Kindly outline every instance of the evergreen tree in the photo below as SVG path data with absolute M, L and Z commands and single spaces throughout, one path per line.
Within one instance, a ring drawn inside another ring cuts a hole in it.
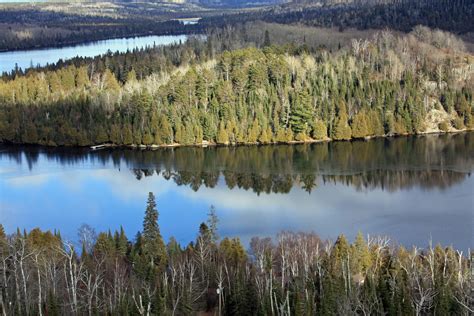
M 313 126 L 312 137 L 314 139 L 318 140 L 322 140 L 327 138 L 327 128 L 323 121 L 321 120 L 316 120 L 316 121 Z
M 334 127 L 333 134 L 332 132 L 332 137 L 336 140 L 348 140 L 350 139 L 352 135 L 352 131 L 348 123 L 347 112 L 346 114 L 345 104 L 341 102 L 339 106 L 338 113 Z
M 224 122 L 220 121 L 222 122 L 219 125 L 219 129 L 217 137 L 217 143 L 220 144 L 225 145 L 229 144 L 229 138 L 227 132 L 227 131 L 225 128 Z
M 265 30 L 264 37 L 263 47 L 268 47 L 272 44 L 271 43 L 269 32 L 268 30 Z
M 217 216 L 215 206 L 211 205 L 208 215 L 207 224 L 208 229 L 210 238 L 210 241 L 215 244 L 218 240 L 219 239 L 218 230 L 218 223 L 219 221 Z
M 364 277 L 367 270 L 372 264 L 372 260 L 370 252 L 366 242 L 363 237 L 361 232 L 359 232 L 356 237 L 355 241 L 352 247 L 352 255 L 351 259 L 352 267 L 353 274 L 362 272 Z
M 252 125 L 249 130 L 247 139 L 248 143 L 256 143 L 258 139 L 258 137 L 260 133 L 260 129 L 259 124 L 257 119 L 256 117 L 253 121 Z
M 155 197 L 152 192 L 149 192 L 146 211 L 143 223 L 143 233 L 141 237 L 142 248 L 143 254 L 149 263 L 151 267 L 155 267 L 163 268 L 166 264 L 166 248 L 163 240 L 161 235 L 158 223 L 158 212 L 156 206 Z
M 352 126 L 352 136 L 355 138 L 363 138 L 369 135 L 369 130 L 368 126 L 367 117 L 364 111 L 361 111 L 355 115 L 353 119 Z
M 128 248 L 128 240 L 126 236 L 125 232 L 122 226 L 120 226 L 120 231 L 115 239 L 116 246 L 117 252 L 119 255 L 124 256 L 127 254 Z
M 134 69 L 131 69 L 128 73 L 127 75 L 126 82 L 128 84 L 137 82 L 137 78 L 136 73 Z
M 311 122 L 312 114 L 310 96 L 305 88 L 301 93 L 298 94 L 295 101 L 294 100 L 294 105 L 290 115 L 290 124 L 292 129 L 295 134 L 307 134 L 309 127 L 309 123 Z

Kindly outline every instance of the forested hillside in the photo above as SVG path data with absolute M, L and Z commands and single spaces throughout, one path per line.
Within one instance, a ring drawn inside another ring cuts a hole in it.
M 463 51 L 463 43 L 450 34 L 419 27 L 409 35 L 399 37 L 387 32 L 377 33 L 372 40 L 353 40 L 350 48 L 331 53 L 323 49 L 310 51 L 305 45 L 270 46 L 272 40 L 266 35 L 261 49 L 249 48 L 215 54 L 216 50 L 224 49 L 226 41 L 222 39 L 220 49 L 213 44 L 212 37 L 207 40 L 194 39 L 189 43 L 168 48 L 162 47 L 131 53 L 108 55 L 91 63 L 64 66 L 52 71 L 34 70 L 24 75 L 17 74 L 15 78 L 3 77 L 0 83 L 0 138 L 6 142 L 52 145 L 87 145 L 105 143 L 121 145 L 187 145 L 207 143 L 228 144 L 245 144 L 323 140 L 329 139 L 340 140 L 387 135 L 400 135 L 438 131 L 455 131 L 473 127 L 473 56 Z
M 323 27 L 337 27 L 342 30 L 346 28 L 371 29 L 383 29 L 387 28 L 406 32 L 410 32 L 416 25 L 422 25 L 433 28 L 437 28 L 459 34 L 467 33 L 474 31 L 474 2 L 465 0 L 407 0 L 395 1 L 391 0 L 359 1 L 298 1 L 253 12 L 247 12 L 239 14 L 227 14 L 222 16 L 214 15 L 202 20 L 202 25 L 216 26 L 233 25 L 244 22 L 260 20 L 270 22 L 289 24 L 300 24 Z
M 410 33 L 416 25 L 422 25 L 432 28 L 437 28 L 463 36 L 473 42 L 474 18 L 474 2 L 466 0 L 320 0 L 311 1 L 301 0 L 292 1 L 254 0 L 250 1 L 232 0 L 202 0 L 180 1 L 173 2 L 125 2 L 57 3 L 53 4 L 41 3 L 14 5 L 0 5 L 0 45 L 0 50 L 11 50 L 70 45 L 104 39 L 120 37 L 129 37 L 142 35 L 189 34 L 205 33 L 217 28 L 234 27 L 250 22 L 261 21 L 296 26 L 301 25 L 326 28 L 367 30 L 374 29 L 380 30 L 388 29 Z M 201 18 L 198 24 L 184 25 L 176 20 L 180 18 Z
M 82 6 L 70 8 L 79 11 L 79 13 L 56 11 L 52 9 L 13 7 L 4 8 L 0 7 L 0 26 L 2 30 L 0 34 L 0 51 L 53 47 L 58 47 L 113 38 L 128 37 L 153 34 L 160 35 L 199 33 L 205 30 L 199 25 L 185 25 L 173 18 L 178 15 L 167 12 L 162 12 L 158 10 L 151 15 L 147 15 L 147 11 L 145 7 L 138 17 L 130 8 L 125 12 L 120 11 L 109 13 L 110 8 L 104 8 L 107 14 L 94 12 L 88 13 Z
M 144 218 L 142 231 L 137 233 L 134 242 L 128 239 L 123 228 L 118 231 L 96 233 L 89 225 L 82 225 L 78 232 L 81 252 L 76 250 L 72 242 L 63 240 L 60 233 L 35 229 L 7 236 L 0 224 L 0 261 L 3 273 L 0 306 L 5 314 L 59 315 L 66 314 L 185 315 L 205 312 L 232 315 L 301 315 L 312 314 L 325 315 L 388 314 L 393 315 L 452 314 L 461 315 L 467 313 L 469 301 L 469 262 L 463 252 L 447 247 L 429 245 L 425 250 L 398 246 L 387 237 L 369 236 L 366 240 L 360 232 L 352 244 L 342 234 L 335 242 L 320 239 L 315 233 L 280 233 L 276 239 L 257 237 L 252 238 L 248 253 L 238 238 L 219 238 L 217 212 L 211 207 L 207 222 L 201 224 L 195 240 L 183 248 L 172 236 L 167 244 L 163 241 L 158 223 L 159 214 L 154 196 L 150 191 Z

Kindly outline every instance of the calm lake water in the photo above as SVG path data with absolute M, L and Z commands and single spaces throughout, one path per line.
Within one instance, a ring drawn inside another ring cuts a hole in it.
M 146 36 L 127 38 L 122 38 L 98 41 L 90 43 L 58 48 L 54 48 L 30 50 L 6 52 L 0 52 L 0 74 L 4 72 L 9 72 L 14 69 L 16 64 L 23 69 L 38 65 L 42 66 L 56 62 L 60 59 L 64 60 L 78 56 L 83 57 L 91 57 L 107 53 L 108 49 L 113 52 L 124 52 L 138 48 L 142 48 L 147 46 L 160 45 L 167 45 L 187 40 L 187 35 L 181 35 L 159 36 L 154 35 L 152 36 Z
M 11 234 L 17 227 L 24 228 L 60 229 L 63 237 L 72 240 L 77 240 L 77 228 L 85 222 L 99 231 L 118 229 L 122 224 L 131 239 L 141 227 L 148 191 L 155 193 L 160 214 L 159 221 L 165 240 L 174 235 L 182 244 L 195 239 L 200 222 L 205 221 L 210 205 L 214 205 L 220 220 L 220 236 L 239 236 L 246 244 L 252 236 L 274 236 L 282 230 L 313 231 L 322 237 L 335 239 L 342 232 L 352 239 L 360 231 L 366 234 L 388 235 L 404 245 L 426 246 L 430 240 L 465 250 L 473 246 L 473 202 L 474 180 L 471 174 L 474 168 L 474 133 L 450 135 L 414 137 L 290 146 L 271 146 L 224 148 L 181 148 L 146 151 L 126 149 L 100 150 L 0 146 L 0 221 Z

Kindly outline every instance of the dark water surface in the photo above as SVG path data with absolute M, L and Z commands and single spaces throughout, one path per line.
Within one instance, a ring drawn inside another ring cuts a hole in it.
M 245 243 L 253 236 L 274 236 L 281 230 L 314 231 L 323 238 L 335 238 L 342 232 L 352 239 L 358 233 L 388 235 L 404 245 L 426 246 L 430 240 L 465 250 L 473 247 L 473 205 L 474 183 L 471 173 L 474 168 L 474 133 L 452 135 L 410 137 L 351 142 L 339 142 L 308 145 L 217 148 L 181 148 L 146 151 L 126 149 L 99 150 L 6 146 L 0 147 L 0 221 L 9 233 L 14 232 L 16 227 L 25 228 L 60 229 L 63 238 L 75 240 L 77 228 L 84 222 L 98 230 L 117 229 L 123 225 L 130 239 L 141 228 L 147 195 L 150 190 L 156 194 L 160 216 L 159 220 L 165 240 L 174 235 L 183 244 L 194 239 L 200 223 L 205 220 L 210 205 L 215 205 L 220 221 L 220 236 L 239 236 Z

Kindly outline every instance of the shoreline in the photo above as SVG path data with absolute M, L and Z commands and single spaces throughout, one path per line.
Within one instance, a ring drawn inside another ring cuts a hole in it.
M 120 35 L 112 36 L 106 36 L 102 38 L 98 39 L 90 40 L 69 41 L 54 45 L 41 45 L 29 46 L 29 48 L 18 48 L 10 49 L 12 48 L 4 49 L 0 48 L 0 53 L 27 52 L 32 51 L 36 51 L 52 49 L 66 48 L 73 47 L 81 45 L 92 45 L 97 42 L 109 40 L 120 39 L 128 39 L 137 37 L 152 36 L 171 36 L 186 35 L 190 35 L 195 34 L 200 35 L 204 32 L 197 32 L 194 30 L 186 30 L 188 31 L 166 32 L 155 32 L 151 31 L 135 33 L 125 35 L 121 36 Z
M 138 144 L 124 145 L 119 145 L 111 143 L 107 143 L 81 146 L 75 145 L 49 145 L 41 144 L 19 143 L 0 141 L 0 145 L 15 146 L 35 146 L 49 148 L 87 149 L 93 151 L 97 151 L 103 149 L 122 149 L 126 148 L 130 149 L 147 150 L 155 150 L 163 148 L 194 147 L 199 147 L 203 148 L 212 147 L 227 147 L 250 146 L 259 146 L 292 145 L 311 144 L 329 142 L 341 142 L 364 141 L 368 141 L 379 138 L 395 138 L 400 137 L 423 136 L 431 135 L 456 134 L 474 132 L 473 128 L 470 129 L 466 128 L 462 130 L 454 130 L 445 132 L 441 131 L 432 131 L 419 133 L 369 136 L 362 138 L 353 138 L 346 140 L 336 140 L 329 138 L 319 140 L 311 139 L 303 141 L 276 142 L 260 143 L 236 143 L 220 144 L 206 141 L 202 143 L 192 144 L 187 145 L 178 143 L 159 145 L 155 144 L 149 145 Z

